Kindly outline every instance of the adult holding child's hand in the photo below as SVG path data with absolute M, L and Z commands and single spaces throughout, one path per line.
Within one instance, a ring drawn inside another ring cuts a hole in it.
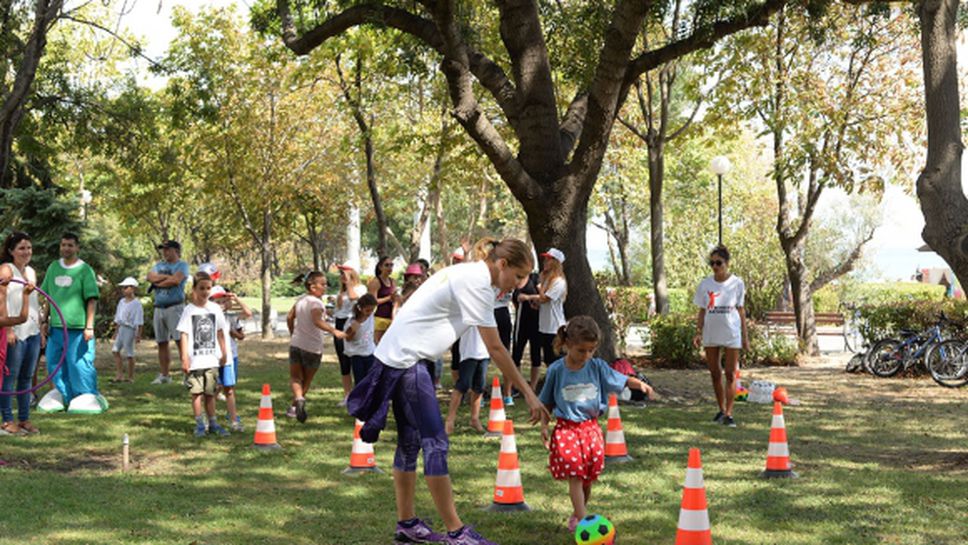
M 694 304 L 699 308 L 697 316 L 697 332 L 693 341 L 695 347 L 703 346 L 707 363 L 709 369 L 719 409 L 712 421 L 732 427 L 736 426 L 732 413 L 736 387 L 735 383 L 740 349 L 750 350 L 744 309 L 745 283 L 739 278 L 729 272 L 730 252 L 725 246 L 720 245 L 713 249 L 709 257 L 709 264 L 713 271 L 713 275 L 706 277 L 699 285 L 694 297 Z M 722 381 L 725 374 L 725 387 Z

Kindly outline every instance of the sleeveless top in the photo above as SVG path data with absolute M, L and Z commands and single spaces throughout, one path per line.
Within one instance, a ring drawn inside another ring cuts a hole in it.
M 391 319 L 393 310 L 393 300 L 378 305 L 374 315 L 381 318 Z M 384 284 L 382 279 L 377 275 L 377 279 L 380 283 L 380 287 L 377 292 L 377 298 L 384 298 L 389 296 L 394 293 L 395 289 L 391 278 L 389 286 Z
M 28 300 L 29 304 L 28 318 L 25 323 L 17 325 L 12 328 L 17 339 L 23 340 L 40 333 L 39 321 L 40 317 L 40 310 L 38 294 L 35 290 L 30 295 Z M 7 286 L 7 316 L 20 316 L 23 303 L 23 284 L 12 282 Z M 7 263 L 11 270 L 13 278 L 21 280 L 30 281 L 25 276 L 13 263 Z M 32 268 L 28 265 L 26 269 L 27 274 L 34 277 L 32 281 L 36 283 L 36 276 Z

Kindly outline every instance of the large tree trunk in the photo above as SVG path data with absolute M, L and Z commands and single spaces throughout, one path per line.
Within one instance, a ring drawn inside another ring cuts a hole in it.
M 0 185 L 7 187 L 14 178 L 9 172 L 13 139 L 20 121 L 24 113 L 24 107 L 34 81 L 39 63 L 45 51 L 48 32 L 59 15 L 64 0 L 34 0 L 34 20 L 30 36 L 26 41 L 20 62 L 11 86 L 3 89 L 5 91 L 0 106 Z
M 539 253 L 553 247 L 561 249 L 565 255 L 564 270 L 568 285 L 565 313 L 567 318 L 585 313 L 594 318 L 601 328 L 603 337 L 600 344 L 598 355 L 610 362 L 616 357 L 615 338 L 607 311 L 601 298 L 587 259 L 586 239 L 587 219 L 587 199 L 568 202 L 564 195 L 550 193 L 540 202 L 530 202 L 525 205 L 529 228 L 535 246 Z M 580 187 L 584 182 L 566 177 L 559 181 L 558 187 Z
M 812 292 L 807 277 L 808 271 L 803 261 L 804 251 L 802 240 L 799 244 L 784 244 L 785 261 L 791 288 L 791 296 L 796 323 L 797 335 L 801 345 L 801 350 L 812 355 L 817 355 L 819 351 L 816 329 L 814 308 L 812 302 Z
M 261 298 L 262 318 L 262 339 L 272 339 L 274 335 L 271 319 L 271 307 L 272 267 L 273 251 L 271 234 L 272 224 L 272 213 L 268 210 L 263 211 L 263 229 L 260 247 Z
M 930 247 L 945 259 L 957 277 L 962 287 L 968 287 L 968 202 L 962 189 L 961 170 L 962 150 L 956 43 L 957 36 L 956 21 L 959 1 L 955 0 L 926 0 L 920 5 L 921 38 L 925 86 L 928 144 L 926 164 L 917 181 L 917 193 L 926 223 L 921 235 Z
M 669 312 L 669 298 L 664 265 L 664 213 L 662 199 L 664 176 L 664 144 L 661 138 L 649 149 L 650 218 L 651 267 L 656 313 L 665 314 Z

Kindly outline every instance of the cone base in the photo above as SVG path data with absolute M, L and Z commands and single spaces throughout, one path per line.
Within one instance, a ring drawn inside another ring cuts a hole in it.
M 760 475 L 761 478 L 799 478 L 798 474 L 791 470 L 764 470 Z
M 271 444 L 253 444 L 253 448 L 260 451 L 267 452 L 271 451 L 280 450 L 281 446 L 277 443 Z
M 620 463 L 625 463 L 633 461 L 632 457 L 628 455 L 623 455 L 619 456 L 605 456 L 605 464 Z
M 375 467 L 349 467 L 345 468 L 342 472 L 343 475 L 360 475 L 368 473 L 382 474 L 386 473 L 379 468 L 374 466 Z
M 508 512 L 531 511 L 531 508 L 524 502 L 519 502 L 521 503 L 506 504 L 493 503 L 484 510 L 494 512 Z

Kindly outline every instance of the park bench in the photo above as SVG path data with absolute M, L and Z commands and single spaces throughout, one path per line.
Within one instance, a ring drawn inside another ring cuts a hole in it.
M 817 336 L 839 336 L 844 338 L 845 350 L 847 349 L 847 340 L 844 316 L 839 313 L 814 313 Z M 780 311 L 767 311 L 765 315 L 765 323 L 767 335 L 773 334 L 796 335 L 796 320 L 794 312 Z

